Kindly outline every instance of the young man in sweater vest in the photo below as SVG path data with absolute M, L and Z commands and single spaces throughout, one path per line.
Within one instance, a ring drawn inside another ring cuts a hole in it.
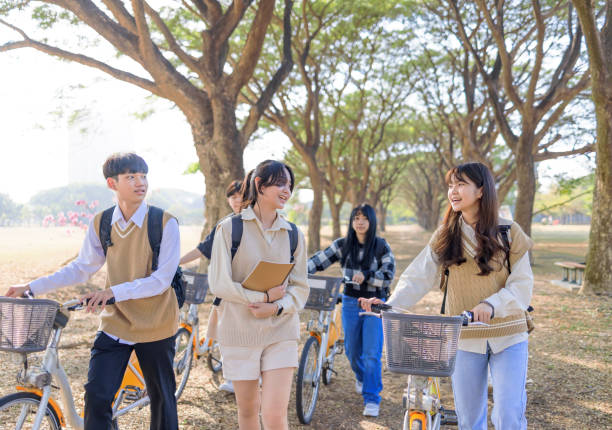
M 106 289 L 83 295 L 82 300 L 90 300 L 86 311 L 91 312 L 101 309 L 101 322 L 92 348 L 87 381 L 85 385 L 85 430 L 107 430 L 112 427 L 112 402 L 119 387 L 131 353 L 135 351 L 144 376 L 151 403 L 151 430 L 178 430 L 173 363 L 175 350 L 174 337 L 178 327 L 178 307 L 175 292 L 170 287 L 180 256 L 178 220 L 164 212 L 162 237 L 157 270 L 152 271 L 152 251 L 148 239 L 147 219 L 149 207 L 144 201 L 148 186 L 147 178 L 148 166 L 142 158 L 132 153 L 111 155 L 102 166 L 108 187 L 116 193 L 117 204 L 112 215 L 110 241 L 105 255 L 99 236 L 101 213 L 97 214 L 90 224 L 78 258 L 52 275 L 35 280 L 28 284 L 10 287 L 6 295 L 10 297 L 20 297 L 28 291 L 37 296 L 61 287 L 85 282 L 107 262 Z M 115 305 L 104 305 L 111 298 L 115 299 Z

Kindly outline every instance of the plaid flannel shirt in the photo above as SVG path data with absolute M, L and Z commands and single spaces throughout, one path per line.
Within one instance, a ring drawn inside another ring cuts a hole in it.
M 365 275 L 365 280 L 360 287 L 355 287 L 351 285 L 345 285 L 344 294 L 355 297 L 377 297 L 386 299 L 389 294 L 389 288 L 395 273 L 395 258 L 389 246 L 385 240 L 377 237 L 376 240 L 381 240 L 384 245 L 384 253 L 380 256 L 373 256 L 369 270 L 363 270 L 356 264 L 347 259 L 345 267 L 342 267 L 343 277 L 351 279 L 355 273 L 361 272 Z M 344 238 L 337 239 L 327 248 L 314 254 L 308 261 L 308 273 L 311 274 L 324 270 L 332 264 L 341 260 Z

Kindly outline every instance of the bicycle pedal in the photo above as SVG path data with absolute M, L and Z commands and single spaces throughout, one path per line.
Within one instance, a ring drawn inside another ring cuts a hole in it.
M 134 402 L 140 400 L 145 395 L 145 391 L 142 389 L 138 387 L 134 386 L 126 386 L 125 388 L 124 386 L 125 394 L 124 401 Z
M 458 421 L 457 416 L 454 410 L 446 410 L 442 408 L 441 408 L 440 412 L 441 416 L 441 424 L 444 425 L 458 425 Z

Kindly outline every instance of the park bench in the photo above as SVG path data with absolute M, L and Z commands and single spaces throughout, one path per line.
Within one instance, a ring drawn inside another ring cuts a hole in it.
M 583 263 L 565 261 L 563 262 L 555 262 L 554 264 L 562 268 L 563 272 L 563 277 L 561 281 L 562 283 L 572 284 L 573 289 L 582 285 L 584 275 L 584 271 L 586 267 Z

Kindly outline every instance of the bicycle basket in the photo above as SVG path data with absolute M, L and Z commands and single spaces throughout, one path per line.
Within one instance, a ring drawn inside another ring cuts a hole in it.
M 30 300 L 0 297 L 0 351 L 24 353 L 30 353 L 42 351 L 46 349 L 53 326 L 54 321 L 59 308 L 59 303 L 50 300 L 34 299 Z
M 186 271 L 183 274 L 183 278 L 185 285 L 185 303 L 192 304 L 199 304 L 203 303 L 209 286 L 207 274 L 202 274 L 194 272 Z
M 382 315 L 386 352 L 387 365 L 390 371 L 398 373 L 427 376 L 450 376 L 454 368 L 458 342 L 462 321 L 462 317 L 431 316 L 383 312 Z
M 308 309 L 323 311 L 329 311 L 333 310 L 336 304 L 339 293 L 342 278 L 310 275 L 308 277 L 308 283 L 310 288 L 309 295 L 305 308 Z

